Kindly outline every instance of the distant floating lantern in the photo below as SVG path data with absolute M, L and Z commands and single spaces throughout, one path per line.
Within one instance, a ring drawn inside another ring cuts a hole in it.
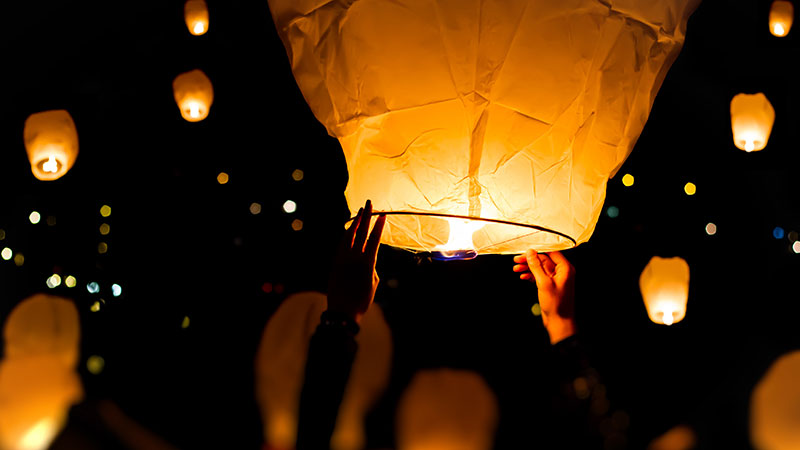
M 205 0 L 188 0 L 184 6 L 184 11 L 185 21 L 188 29 L 191 34 L 196 36 L 205 34 L 207 32 L 209 25 L 209 13 Z
M 654 256 L 647 265 L 640 276 L 640 288 L 649 317 L 654 323 L 668 325 L 679 322 L 685 317 L 688 298 L 689 278 L 689 267 L 685 260 L 679 257 L 665 258 Z
M 800 417 L 798 410 L 800 399 L 800 351 L 793 351 L 778 358 L 771 366 L 752 392 L 750 402 L 750 438 L 754 448 L 768 450 L 795 450 L 800 448 Z
M 779 37 L 786 36 L 789 32 L 793 23 L 794 9 L 791 1 L 783 0 L 774 0 L 771 6 L 769 17 L 769 23 L 770 31 L 774 36 Z
M 767 144 L 775 118 L 775 112 L 769 101 L 763 93 L 747 94 L 742 93 L 737 95 L 732 99 L 730 107 L 731 115 L 731 122 L 734 142 L 736 147 L 747 152 L 763 150 Z
M 65 110 L 51 110 L 32 114 L 26 119 L 24 127 L 24 141 L 33 174 L 37 179 L 45 181 L 56 180 L 68 172 L 74 164 L 78 154 L 78 137 L 75 124 L 69 113 Z
M 213 87 L 211 81 L 200 69 L 196 69 L 189 72 L 182 73 L 175 78 L 173 82 L 173 88 L 175 100 L 181 112 L 182 117 L 189 122 L 197 122 L 203 120 L 208 116 L 210 108 L 213 102 Z
M 445 3 L 404 0 L 389 2 L 333 2 L 299 2 L 295 0 L 269 0 L 270 8 L 299 86 L 317 119 L 341 142 L 350 176 L 345 194 L 352 213 L 369 198 L 376 209 L 388 215 L 381 242 L 414 251 L 430 251 L 444 259 L 466 259 L 481 253 L 520 253 L 532 247 L 542 252 L 570 248 L 589 239 L 601 214 L 608 180 L 626 160 L 643 128 L 658 89 L 683 44 L 687 21 L 698 1 L 626 2 L 624 7 L 595 0 L 563 2 L 548 0 L 513 0 L 481 3 L 481 7 L 465 7 L 458 2 Z

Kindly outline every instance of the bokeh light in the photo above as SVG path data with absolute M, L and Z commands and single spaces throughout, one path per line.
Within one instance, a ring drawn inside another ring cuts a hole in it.
M 794 253 L 800 253 L 800 241 L 794 241 L 792 245 L 792 249 Z
M 609 218 L 617 218 L 619 215 L 619 208 L 615 206 L 609 206 L 606 212 Z
M 283 208 L 286 213 L 294 213 L 296 210 L 297 206 L 295 202 L 291 200 L 287 200 L 283 205 Z
M 293 180 L 297 181 L 301 181 L 304 177 L 304 173 L 302 170 L 298 169 L 297 169 L 293 171 L 292 176 Z
M 41 216 L 39 212 L 35 211 L 34 211 L 30 213 L 29 217 L 29 221 L 33 224 L 37 224 L 41 221 Z
M 119 297 L 122 293 L 122 288 L 118 283 L 117 285 L 116 283 L 111 286 L 112 294 L 115 297 Z
M 88 292 L 94 294 L 94 293 L 98 293 L 100 289 L 99 284 L 96 282 L 91 282 L 87 284 L 87 288 Z
M 109 217 L 111 214 L 111 207 L 107 205 L 103 205 L 100 210 L 100 215 L 103 217 Z
M 7 247 L 6 247 L 1 251 L 0 252 L 0 257 L 5 260 L 7 261 L 11 259 L 13 255 L 13 253 L 11 249 Z
M 541 307 L 539 303 L 535 303 L 532 307 L 531 310 L 533 315 L 538 317 L 539 316 L 541 315 Z
M 0 240 L 4 240 L 6 236 L 6 234 L 4 230 L 2 229 L 0 229 Z
M 74 288 L 76 286 L 77 282 L 76 278 L 74 276 L 70 275 L 65 278 L 65 283 L 66 287 L 70 288 Z
M 56 217 L 54 216 L 47 216 L 46 221 L 47 225 L 50 226 L 55 226 L 57 222 Z
M 18 254 L 14 255 L 14 262 L 16 266 L 20 267 L 24 264 L 25 258 L 23 254 L 21 253 L 16 253 Z
M 181 324 L 181 328 L 184 329 L 188 328 L 190 325 L 190 319 L 188 316 L 184 316 L 184 317 Z
M 684 191 L 687 195 L 691 196 L 696 194 L 697 189 L 695 184 L 691 182 L 687 182 L 684 187 Z
M 705 228 L 706 233 L 711 236 L 715 235 L 717 231 L 717 226 L 713 223 L 708 223 Z
M 622 182 L 624 186 L 629 187 L 633 185 L 634 183 L 634 179 L 633 175 L 629 174 L 625 174 L 622 178 Z
M 90 307 L 90 310 L 93 312 L 97 312 L 99 311 L 101 306 L 99 301 L 95 301 Z
M 47 287 L 52 289 L 61 285 L 62 281 L 61 277 L 57 274 L 53 274 L 47 279 L 46 283 Z
M 798 233 L 795 231 L 790 231 L 787 235 L 788 240 L 792 242 L 798 240 Z
M 88 371 L 94 375 L 99 375 L 103 371 L 105 363 L 104 358 L 98 355 L 91 355 L 87 360 L 86 365 Z
M 227 184 L 229 180 L 229 176 L 228 174 L 224 172 L 220 172 L 217 177 L 217 182 L 221 185 Z
M 776 239 L 783 239 L 785 236 L 785 230 L 781 227 L 775 227 L 772 232 L 773 237 Z
M 298 231 L 302 230 L 304 225 L 302 220 L 298 219 L 296 219 L 292 222 L 291 226 L 293 230 Z
M 97 250 L 99 254 L 103 254 L 107 253 L 108 249 L 108 244 L 104 242 L 100 242 L 98 245 L 98 250 Z
M 110 225 L 106 223 L 104 223 L 100 225 L 99 230 L 100 234 L 103 235 L 108 235 L 110 232 Z
M 262 207 L 259 203 L 255 202 L 251 204 L 249 208 L 251 214 L 256 215 L 260 214 L 262 210 Z

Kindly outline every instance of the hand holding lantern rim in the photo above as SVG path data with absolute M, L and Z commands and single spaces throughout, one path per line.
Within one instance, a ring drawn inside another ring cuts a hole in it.
M 365 206 L 359 210 L 358 214 L 346 231 L 340 243 L 331 273 L 328 292 L 328 310 L 344 314 L 359 323 L 363 315 L 372 303 L 379 282 L 379 278 L 375 268 L 380 241 L 386 218 L 384 214 L 379 214 L 371 233 L 369 231 L 372 214 L 372 203 L 368 199 Z
M 538 253 L 530 248 L 525 254 L 515 256 L 513 271 L 520 272 L 520 279 L 534 282 L 537 287 L 539 303 L 541 308 L 543 323 L 550 337 L 551 344 L 554 344 L 575 334 L 576 330 L 574 319 L 574 301 L 575 269 L 572 265 L 560 252 Z

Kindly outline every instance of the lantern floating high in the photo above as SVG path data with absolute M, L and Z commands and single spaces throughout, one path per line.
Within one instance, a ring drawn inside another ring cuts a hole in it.
M 191 71 L 180 74 L 174 79 L 173 84 L 174 97 L 183 118 L 190 122 L 197 122 L 203 120 L 208 116 L 210 108 L 213 102 L 213 87 L 211 81 L 199 68 Z
M 775 118 L 775 112 L 770 102 L 763 93 L 751 94 L 740 93 L 733 98 L 730 105 L 731 121 L 734 143 L 737 148 L 749 152 L 763 150 L 767 144 Z
M 794 10 L 792 2 L 787 0 L 775 0 L 771 5 L 769 16 L 769 22 L 770 32 L 777 37 L 785 37 L 789 32 L 793 22 Z
M 750 402 L 750 438 L 754 448 L 769 450 L 795 450 L 800 448 L 800 417 L 798 410 L 800 399 L 800 351 L 793 351 L 782 356 L 774 362 L 752 392 Z
M 689 278 L 689 267 L 685 260 L 679 257 L 665 258 L 654 256 L 646 266 L 640 277 L 640 289 L 649 317 L 654 323 L 668 325 L 679 322 L 685 317 L 688 298 Z
M 205 34 L 207 32 L 209 25 L 209 14 L 205 0 L 188 0 L 184 5 L 184 14 L 186 25 L 190 33 L 196 36 Z
M 37 179 L 45 181 L 56 180 L 68 172 L 74 164 L 78 154 L 78 137 L 75 124 L 69 113 L 65 110 L 51 110 L 32 114 L 26 119 L 23 132 L 25 145 L 33 174 Z
M 271 12 L 290 59 L 296 81 L 316 117 L 342 145 L 350 177 L 345 194 L 352 213 L 369 198 L 388 218 L 381 242 L 414 251 L 433 251 L 444 257 L 468 258 L 478 253 L 520 253 L 532 247 L 542 252 L 570 248 L 589 239 L 602 210 L 607 182 L 625 161 L 643 128 L 658 89 L 683 44 L 687 20 L 698 2 L 694 0 L 647 2 L 512 0 L 501 2 L 466 0 L 459 2 L 399 0 L 390 2 L 269 0 Z

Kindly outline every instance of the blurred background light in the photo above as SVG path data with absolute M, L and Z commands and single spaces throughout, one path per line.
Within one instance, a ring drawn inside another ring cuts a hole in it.
M 294 213 L 296 210 L 297 206 L 295 202 L 291 200 L 284 201 L 283 208 L 286 213 Z
M 697 189 L 695 184 L 691 182 L 687 182 L 684 187 L 684 190 L 687 195 L 691 196 L 695 194 Z
M 227 184 L 229 180 L 229 176 L 228 174 L 224 172 L 220 172 L 217 177 L 217 182 L 221 185 Z
M 619 208 L 615 206 L 609 206 L 606 212 L 609 218 L 617 218 L 619 215 Z
M 76 286 L 77 282 L 76 278 L 74 276 L 70 275 L 65 278 L 65 284 L 68 288 L 72 288 Z
M 111 207 L 107 205 L 103 205 L 100 210 L 100 215 L 103 217 L 109 217 L 111 214 Z
M 30 213 L 29 217 L 29 221 L 33 224 L 37 224 L 40 222 L 41 216 L 39 212 L 35 211 L 34 211 Z
M 87 360 L 86 365 L 88 371 L 94 375 L 99 375 L 103 371 L 105 363 L 104 358 L 98 355 L 91 355 Z
M 634 179 L 633 175 L 629 174 L 625 174 L 622 178 L 622 182 L 624 186 L 629 187 L 633 185 L 634 183 Z
M 100 289 L 99 284 L 96 282 L 91 282 L 87 284 L 87 288 L 88 292 L 94 294 L 94 293 L 98 293 Z
M 304 173 L 301 169 L 297 169 L 293 171 L 292 176 L 293 180 L 297 181 L 301 181 L 304 177 Z
M 713 223 L 708 223 L 705 228 L 706 233 L 709 235 L 715 235 L 717 231 L 717 226 Z
M 116 283 L 111 286 L 112 291 L 112 295 L 115 297 L 119 297 L 122 293 L 122 288 L 118 283 L 117 285 Z
M 262 210 L 262 208 L 260 204 L 256 202 L 254 202 L 250 204 L 249 210 L 251 214 L 256 215 L 260 214 Z
M 783 239 L 785 236 L 785 232 L 783 228 L 781 227 L 775 227 L 772 232 L 773 237 L 776 239 Z
M 0 252 L 0 257 L 7 261 L 11 259 L 13 255 L 13 253 L 11 249 L 7 247 L 6 247 L 1 251 Z

